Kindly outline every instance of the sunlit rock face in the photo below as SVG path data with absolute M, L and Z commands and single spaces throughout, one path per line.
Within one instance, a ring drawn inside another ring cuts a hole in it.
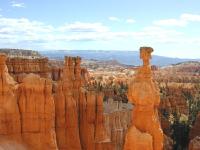
M 132 125 L 127 133 L 125 143 L 124 150 L 138 150 L 142 148 L 142 149 L 149 150 L 162 150 L 163 148 L 163 133 L 161 128 L 157 111 L 157 107 L 158 107 L 160 102 L 159 91 L 152 79 L 151 70 L 149 63 L 149 59 L 151 58 L 151 53 L 153 49 L 149 47 L 141 47 L 140 50 L 140 56 L 142 60 L 143 58 L 143 66 L 139 68 L 137 73 L 135 77 L 129 85 L 128 93 L 128 97 L 129 101 L 133 103 L 135 105 L 133 110 L 132 121 Z
M 79 133 L 78 110 L 78 101 L 77 97 L 80 95 L 77 93 L 80 89 L 80 86 L 81 82 L 77 79 L 80 77 L 78 71 L 75 72 L 76 65 L 80 65 L 78 63 L 74 63 L 80 60 L 78 59 L 73 58 L 69 57 L 65 57 L 65 64 L 61 80 L 59 80 L 55 87 L 55 94 L 54 98 L 55 100 L 56 120 L 56 128 L 57 140 L 59 149 L 74 149 L 81 150 L 81 145 Z
M 32 148 L 36 150 L 44 149 L 45 150 L 56 150 L 57 148 L 56 140 L 55 127 L 55 107 L 53 98 L 52 93 L 52 85 L 51 80 L 47 79 L 41 78 L 37 75 L 33 74 L 29 74 L 23 79 L 21 84 L 19 85 L 18 92 L 18 99 L 19 107 L 21 118 L 22 140 Z
M 55 101 L 56 117 L 56 133 L 57 141 L 59 149 L 68 150 L 68 149 L 81 150 L 99 150 L 103 149 L 110 147 L 109 141 L 110 141 L 108 136 L 104 127 L 103 104 L 103 93 L 93 90 L 88 90 L 83 88 L 87 81 L 87 70 L 80 68 L 81 59 L 78 57 L 65 57 L 65 64 L 61 74 L 58 81 L 55 85 L 55 93 L 54 97 Z
M 43 74 L 40 72 L 46 68 L 40 70 L 38 67 L 38 60 L 34 61 L 34 60 L 27 61 L 21 66 L 18 59 L 12 59 L 13 64 L 11 63 L 9 67 L 11 73 L 17 82 L 9 75 L 6 63 L 6 55 L 2 54 L 0 56 L 0 80 L 1 78 L 0 90 L 0 149 L 16 149 L 51 150 L 80 150 L 90 150 L 88 149 L 97 150 L 112 150 L 114 148 L 108 135 L 105 126 L 103 111 L 103 93 L 97 90 L 86 88 L 88 77 L 88 71 L 80 67 L 81 59 L 78 57 L 66 57 L 64 67 L 59 68 L 60 72 L 55 78 L 53 82 L 48 74 L 42 78 Z M 40 67 L 46 64 L 42 61 Z M 35 62 L 31 64 L 31 66 L 29 62 Z
M 2 54 L 0 54 L 0 145 L 1 143 L 1 139 L 7 138 L 10 140 L 21 141 L 21 128 L 20 115 L 18 106 L 16 88 L 17 90 L 17 84 L 13 79 L 8 73 L 8 70 L 5 62 L 7 58 L 6 55 Z

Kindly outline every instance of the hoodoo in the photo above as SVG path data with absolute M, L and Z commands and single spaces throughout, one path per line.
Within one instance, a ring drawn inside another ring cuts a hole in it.
M 130 102 L 134 104 L 132 119 L 132 125 L 129 129 L 127 133 L 125 141 L 124 150 L 137 150 L 141 149 L 146 150 L 162 150 L 163 148 L 163 132 L 161 128 L 158 115 L 157 108 L 159 105 L 160 101 L 159 90 L 156 86 L 152 79 L 151 69 L 149 60 L 150 60 L 153 49 L 150 47 L 141 47 L 140 50 L 140 57 L 143 61 L 143 66 L 140 67 L 136 75 L 132 80 L 129 85 L 128 92 L 128 98 Z

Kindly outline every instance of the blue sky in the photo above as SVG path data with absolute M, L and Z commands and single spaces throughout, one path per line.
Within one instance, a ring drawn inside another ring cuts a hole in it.
M 154 54 L 173 57 L 188 58 L 200 58 L 200 0 L 169 0 L 165 1 L 157 0 L 98 0 L 14 0 L 0 0 L 0 48 L 20 48 L 40 50 L 68 49 L 95 50 L 138 50 L 140 46 L 149 46 L 153 47 L 155 51 Z

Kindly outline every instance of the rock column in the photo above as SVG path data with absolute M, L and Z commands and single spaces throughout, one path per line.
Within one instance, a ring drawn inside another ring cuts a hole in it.
M 139 149 L 148 150 L 162 150 L 163 148 L 163 132 L 161 128 L 157 111 L 157 107 L 158 107 L 160 102 L 159 91 L 152 79 L 151 69 L 149 61 L 150 57 L 151 59 L 151 54 L 153 51 L 153 49 L 149 47 L 141 47 L 140 50 L 140 57 L 143 61 L 143 66 L 140 67 L 136 75 L 129 85 L 128 94 L 128 100 L 134 104 L 133 112 L 132 125 L 128 131 L 126 136 L 124 150 L 141 150 Z

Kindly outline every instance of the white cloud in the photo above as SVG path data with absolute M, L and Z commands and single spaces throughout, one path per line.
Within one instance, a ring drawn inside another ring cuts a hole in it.
M 117 17 L 114 17 L 112 16 L 108 18 L 110 21 L 117 21 L 117 22 L 121 20 Z
M 25 8 L 25 3 L 20 3 L 15 1 L 11 1 L 11 6 L 14 7 L 21 8 Z
M 68 24 L 67 24 L 63 26 L 59 27 L 59 30 L 65 32 L 63 31 L 79 32 L 106 32 L 110 29 L 109 28 L 103 25 L 101 24 L 103 23 L 88 23 L 78 22 L 74 22 L 76 23 Z
M 74 47 L 71 43 L 75 42 L 84 41 L 83 43 L 88 42 L 98 42 L 96 43 L 102 42 L 106 42 L 110 43 L 118 41 L 133 41 L 137 43 L 147 44 L 150 43 L 156 44 L 160 43 L 164 44 L 173 43 L 197 44 L 200 43 L 199 37 L 187 37 L 184 33 L 171 29 L 166 29 L 159 26 L 152 26 L 146 27 L 136 31 L 113 31 L 107 26 L 102 23 L 96 22 L 78 22 L 70 23 L 59 26 L 53 26 L 50 24 L 46 24 L 42 22 L 30 20 L 26 18 L 7 18 L 0 15 L 0 45 L 5 47 L 9 46 L 20 47 L 30 47 L 44 49 L 53 45 L 62 49 L 66 48 L 66 45 L 70 45 Z M 90 44 L 87 45 L 90 46 Z
M 130 18 L 126 20 L 126 23 L 130 23 L 131 24 L 137 22 L 133 19 Z
M 145 41 L 146 40 L 156 41 L 162 40 L 162 42 L 167 40 L 171 37 L 176 37 L 181 33 L 171 30 L 165 30 L 161 28 L 150 27 L 142 29 L 141 31 L 129 32 L 122 31 L 114 32 L 112 31 L 106 26 L 101 23 L 90 23 L 78 22 L 67 24 L 57 27 L 53 27 L 52 25 L 48 25 L 41 22 L 35 21 L 31 21 L 25 18 L 10 18 L 0 17 L 0 43 L 26 43 L 30 43 L 38 45 L 39 44 L 43 44 L 47 45 L 48 43 L 55 42 L 59 42 L 63 43 L 71 41 L 108 41 L 118 39 L 132 39 Z
M 109 30 L 109 28 L 101 23 L 91 23 L 77 22 L 69 24 L 67 24 L 57 27 L 53 27 L 52 25 L 48 25 L 41 22 L 35 21 L 30 21 L 29 19 L 23 18 L 12 18 L 0 17 L 0 44 L 3 43 L 11 43 L 9 44 L 18 43 L 25 43 L 25 44 L 29 43 L 38 45 L 39 43 L 40 45 L 55 42 L 63 42 L 63 43 L 71 41 L 100 41 L 109 40 L 113 38 L 119 36 L 112 34 Z
M 155 24 L 153 25 L 166 26 L 186 26 L 187 24 L 187 22 L 183 20 L 171 19 L 166 19 L 164 20 L 160 20 L 152 22 Z
M 25 42 L 29 43 L 29 42 L 33 43 L 34 41 L 36 45 L 39 41 L 46 41 L 50 39 L 47 39 L 47 35 L 52 33 L 54 30 L 54 28 L 53 27 L 49 25 L 45 25 L 44 23 L 36 21 L 31 21 L 25 18 L 17 18 L 19 19 L 14 18 L 10 18 L 0 17 L 0 43 L 8 43 L 8 44 Z
M 182 27 L 186 26 L 189 22 L 200 22 L 200 15 L 192 14 L 183 14 L 177 19 L 172 18 L 174 19 L 168 19 L 158 20 L 153 22 L 154 25 L 165 26 L 177 26 Z

